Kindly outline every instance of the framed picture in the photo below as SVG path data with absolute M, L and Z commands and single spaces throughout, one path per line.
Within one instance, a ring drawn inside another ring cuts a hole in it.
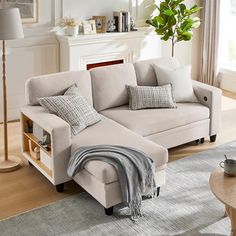
M 96 29 L 97 33 L 106 33 L 106 16 L 93 16 L 93 20 L 95 20 L 96 25 Z
M 37 23 L 38 21 L 38 12 L 39 6 L 38 0 L 0 0 L 0 7 L 4 7 L 19 8 L 23 24 L 24 23 Z
M 96 34 L 96 25 L 95 20 L 87 20 L 82 22 L 83 26 L 83 30 L 85 35 L 94 34 Z

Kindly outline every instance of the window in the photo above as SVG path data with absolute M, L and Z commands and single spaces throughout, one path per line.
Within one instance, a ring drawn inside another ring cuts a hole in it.
M 220 20 L 221 24 L 220 29 L 220 37 L 219 58 L 219 64 L 220 68 L 236 71 L 236 0 L 225 0 L 221 1 L 221 16 Z

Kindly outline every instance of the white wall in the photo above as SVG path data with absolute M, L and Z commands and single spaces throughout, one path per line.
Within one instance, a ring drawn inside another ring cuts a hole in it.
M 25 102 L 25 83 L 28 78 L 38 75 L 51 73 L 59 71 L 59 62 L 58 43 L 55 38 L 49 37 L 38 37 L 34 38 L 29 38 L 22 40 L 12 41 L 7 42 L 7 81 L 8 103 L 8 116 L 9 120 L 14 120 L 19 118 L 20 111 L 20 107 L 24 106 Z M 0 116 L 0 121 L 2 121 L 2 84 L 0 84 Z M 2 72 L 2 68 L 0 64 L 0 69 Z M 1 58 L 0 59 L 0 63 L 2 63 Z
M 83 19 L 87 19 L 97 15 L 100 16 L 106 16 L 110 18 L 113 14 L 113 11 L 129 11 L 129 0 L 118 0 L 120 1 L 102 0 L 97 1 L 91 0 L 64 0 L 63 5 L 64 3 L 63 14 L 65 16 L 69 16 Z

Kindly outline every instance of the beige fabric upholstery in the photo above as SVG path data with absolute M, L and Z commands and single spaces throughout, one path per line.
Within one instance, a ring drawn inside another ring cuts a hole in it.
M 177 127 L 183 126 L 191 123 L 209 118 L 209 108 L 198 103 L 189 104 L 191 103 L 178 103 L 176 109 L 147 109 L 132 111 L 128 109 L 128 106 L 123 106 L 109 109 L 100 112 L 105 116 L 117 122 L 131 130 L 143 136 L 147 136 L 167 130 L 173 129 Z
M 55 185 L 69 181 L 71 178 L 68 177 L 66 170 L 70 155 L 71 141 L 71 129 L 68 123 L 67 123 L 56 115 L 48 113 L 45 109 L 40 106 L 24 106 L 21 110 L 25 115 L 45 130 L 51 135 L 52 143 L 52 156 L 53 156 L 52 160 L 53 176 L 55 181 L 52 183 Z
M 137 84 L 141 86 L 157 86 L 158 84 L 156 77 L 156 75 L 153 67 L 152 64 L 156 64 L 160 66 L 163 66 L 168 67 L 171 69 L 173 69 L 179 67 L 179 63 L 176 59 L 172 58 L 158 58 L 156 59 L 152 59 L 140 61 L 134 63 L 134 67 L 136 72 L 137 80 Z
M 125 85 L 131 85 L 136 86 L 137 84 L 135 72 L 133 64 L 120 64 L 106 67 L 102 67 L 96 68 L 91 70 L 92 85 L 93 95 L 94 106 L 97 111 L 99 111 L 113 107 L 121 106 L 127 104 L 128 104 L 128 93 Z
M 145 152 L 150 155 L 154 162 L 156 167 L 162 166 L 166 164 L 168 160 L 168 153 L 166 149 L 136 134 L 115 122 L 103 116 L 103 120 L 96 124 L 84 130 L 77 136 L 73 137 L 72 142 L 72 146 L 71 150 L 72 154 L 77 148 L 84 146 L 104 144 L 113 145 L 123 145 L 133 147 L 141 150 Z M 115 169 L 109 164 L 104 162 L 98 161 L 90 161 L 85 165 L 85 169 L 92 174 L 97 177 L 100 181 L 104 183 L 108 183 L 113 182 L 117 180 L 117 175 Z
M 70 72 L 65 72 L 47 75 L 35 77 L 30 79 L 26 82 L 26 100 L 27 104 L 32 105 L 38 105 L 38 99 L 44 97 L 61 95 L 72 85 L 76 83 L 78 87 L 80 92 L 87 100 L 92 106 L 93 104 L 90 73 L 87 71 L 74 71 Z
M 222 99 L 222 91 L 219 89 L 215 87 L 204 84 L 197 81 L 192 81 L 193 83 L 193 88 L 196 95 L 199 100 L 203 105 L 207 106 L 210 110 L 210 135 L 214 135 L 218 133 L 220 128 L 221 119 Z
M 106 184 L 102 183 L 101 181 L 84 169 L 80 172 L 73 178 L 76 183 L 77 183 L 83 188 L 99 202 L 105 207 L 108 208 L 122 202 L 122 196 L 120 184 L 118 181 L 112 182 L 114 183 Z
M 119 181 L 117 181 L 107 184 L 101 182 L 94 176 L 84 169 L 80 172 L 73 178 L 76 183 L 77 183 L 83 188 L 99 202 L 105 207 L 108 208 L 116 205 L 120 203 L 122 203 L 122 198 L 121 189 Z M 165 168 L 158 170 L 155 175 L 156 181 L 158 187 L 163 186 L 165 183 L 166 176 L 166 172 Z
M 150 135 L 151 136 L 149 136 L 144 137 L 166 148 L 172 148 L 186 143 L 191 142 L 194 140 L 209 136 L 209 131 L 210 121 L 209 119 L 205 119 L 200 121 L 188 124 L 189 125 L 182 126 L 172 129 Z

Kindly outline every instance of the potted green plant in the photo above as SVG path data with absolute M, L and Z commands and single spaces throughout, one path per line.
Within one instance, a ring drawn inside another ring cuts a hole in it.
M 192 29 L 200 27 L 200 18 L 193 15 L 201 9 L 196 5 L 189 8 L 184 4 L 184 0 L 162 0 L 159 5 L 154 4 L 158 11 L 158 14 L 153 16 L 146 21 L 147 24 L 153 26 L 155 29 L 156 34 L 162 36 L 160 39 L 166 41 L 171 40 L 172 50 L 172 57 L 174 57 L 175 44 L 181 41 L 188 41 L 192 39 L 193 34 Z

